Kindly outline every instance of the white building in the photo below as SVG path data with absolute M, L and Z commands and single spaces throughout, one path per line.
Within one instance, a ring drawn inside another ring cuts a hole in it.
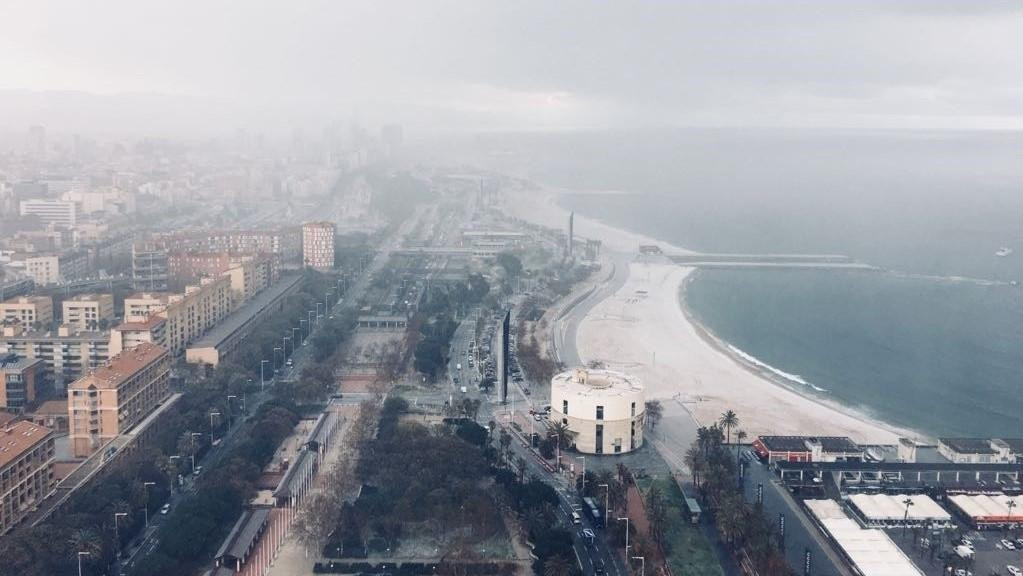
M 105 324 L 112 324 L 114 319 L 114 302 L 112 294 L 82 294 L 63 300 L 62 305 L 62 323 L 73 327 L 78 330 L 91 330 L 106 329 Z
M 75 227 L 77 220 L 77 208 L 75 202 L 60 200 L 34 199 L 20 201 L 20 216 L 35 215 L 43 222 L 69 227 Z
M 644 409 L 644 388 L 635 378 L 616 371 L 578 368 L 574 370 L 561 373 L 552 378 L 551 393 L 551 420 L 567 424 L 570 430 L 575 433 L 574 441 L 577 449 L 581 452 L 589 454 L 612 454 L 629 452 L 641 446 L 643 441 Z
M 328 222 L 310 222 L 303 225 L 303 266 L 322 270 L 334 268 L 334 243 L 335 229 L 333 224 Z

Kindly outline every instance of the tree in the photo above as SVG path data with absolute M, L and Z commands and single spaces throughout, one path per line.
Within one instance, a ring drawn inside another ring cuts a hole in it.
M 574 570 L 574 565 L 563 555 L 549 557 L 544 563 L 544 576 L 571 576 Z
M 651 486 L 647 493 L 646 502 L 646 512 L 650 525 L 651 535 L 658 544 L 662 543 L 663 533 L 667 519 L 667 505 L 662 492 L 656 484 Z
M 730 436 L 732 427 L 737 426 L 740 422 L 740 421 L 736 413 L 729 408 L 726 412 L 722 413 L 717 424 L 727 429 L 726 443 L 730 444 Z
M 527 462 L 521 455 L 516 458 L 515 464 L 519 474 L 519 481 L 520 483 L 524 482 L 525 474 L 527 467 Z
M 496 257 L 496 262 L 504 271 L 509 278 L 515 278 L 522 274 L 523 266 L 520 259 L 513 254 L 506 252 L 501 252 Z
M 548 428 L 548 437 L 553 439 L 563 449 L 565 449 L 572 445 L 576 433 L 570 429 L 567 423 L 556 421 L 552 421 Z
M 663 415 L 663 408 L 661 402 L 658 400 L 649 400 L 645 402 L 645 417 L 647 426 L 651 429 L 651 431 L 655 430 Z

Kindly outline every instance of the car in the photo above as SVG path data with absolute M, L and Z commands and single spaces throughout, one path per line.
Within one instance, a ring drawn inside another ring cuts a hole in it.
M 534 412 L 533 417 L 535 421 L 540 422 L 542 419 L 540 415 L 541 414 L 535 413 Z
M 1023 538 L 1018 538 L 1014 540 L 1017 549 L 1019 549 L 1023 550 Z
M 594 576 L 606 576 L 607 573 L 603 559 L 598 559 L 594 564 Z
M 578 512 L 573 511 L 571 515 L 572 520 L 573 524 L 578 525 L 582 523 L 581 517 Z
M 594 543 L 595 535 L 592 529 L 588 528 L 584 528 L 581 532 L 581 536 L 586 542 L 586 543 L 591 545 Z
M 195 476 L 199 476 L 201 473 L 203 468 L 200 464 L 199 466 L 196 466 L 193 472 L 194 477 Z
M 1023 573 L 1019 568 L 1013 565 L 1007 565 L 1006 568 L 1009 573 L 1013 576 L 1021 576 Z
M 286 362 L 286 365 L 290 367 L 293 366 L 293 360 L 290 358 L 288 358 Z
M 1016 547 L 1013 543 L 1008 540 L 1004 539 L 1002 539 L 999 543 L 1003 546 L 1002 547 L 1008 550 L 1014 550 L 1017 548 Z
M 170 503 L 166 503 L 161 507 L 160 512 L 161 515 L 166 515 L 169 513 L 170 509 Z

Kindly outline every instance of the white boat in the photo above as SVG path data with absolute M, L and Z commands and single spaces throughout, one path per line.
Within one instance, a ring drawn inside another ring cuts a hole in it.
M 1002 247 L 994 254 L 999 257 L 1004 257 L 1008 256 L 1013 253 L 1013 249 L 1011 248 L 1006 247 Z

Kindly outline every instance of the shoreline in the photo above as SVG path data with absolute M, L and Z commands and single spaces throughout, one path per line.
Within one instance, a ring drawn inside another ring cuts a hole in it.
M 793 383 L 786 380 L 763 365 L 758 365 L 739 354 L 734 350 L 740 350 L 726 340 L 718 336 L 702 322 L 691 309 L 686 299 L 686 292 L 689 284 L 697 278 L 698 271 L 687 275 L 680 285 L 678 303 L 679 309 L 704 343 L 726 356 L 749 372 L 777 386 L 830 409 L 851 412 L 853 416 L 870 425 L 885 429 L 900 436 L 918 440 L 931 441 L 932 439 L 917 431 L 892 424 L 882 419 L 872 416 L 862 408 L 850 406 L 837 401 L 819 397 Z M 813 384 L 806 384 L 812 388 Z
M 626 284 L 590 309 L 578 325 L 575 350 L 581 361 L 598 360 L 639 375 L 648 388 L 648 397 L 678 401 L 696 423 L 715 420 L 722 407 L 737 409 L 751 434 L 849 435 L 861 443 L 893 443 L 899 437 L 923 438 L 927 436 L 869 416 L 864 410 L 818 397 L 787 382 L 766 368 L 741 357 L 731 346 L 703 325 L 685 304 L 684 289 L 694 276 L 694 269 L 666 263 L 635 261 L 628 266 Z M 562 220 L 566 225 L 569 212 L 557 203 L 558 190 L 542 187 L 538 190 L 517 190 L 505 209 L 510 215 L 542 226 L 557 227 Z M 692 253 L 681 247 L 577 214 L 574 223 L 579 236 L 599 239 L 613 251 L 636 254 L 640 244 L 657 244 L 664 252 Z M 657 303 L 636 304 L 628 289 L 631 285 L 634 293 L 659 297 Z M 660 283 L 637 291 L 636 285 L 645 281 L 636 277 L 637 271 L 645 271 L 647 284 L 653 274 Z M 670 359 L 665 363 L 657 362 L 658 349 Z M 675 349 L 664 343 L 687 343 Z M 758 397 L 771 400 L 758 405 Z M 715 381 L 708 388 L 704 379 Z M 655 332 L 661 338 L 649 338 Z

